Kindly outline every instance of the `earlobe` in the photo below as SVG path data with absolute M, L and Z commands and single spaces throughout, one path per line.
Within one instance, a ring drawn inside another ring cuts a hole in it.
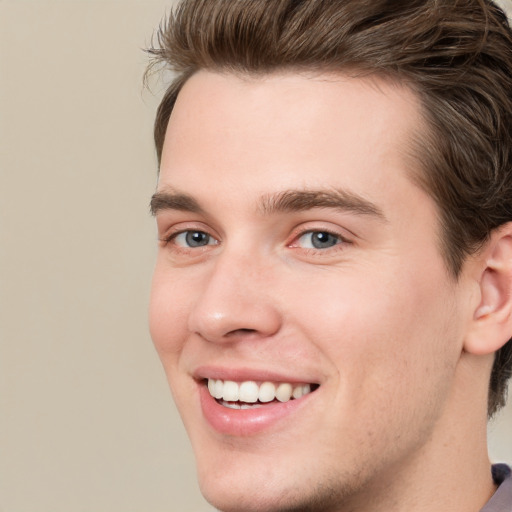
M 479 285 L 480 289 L 480 302 L 474 312 L 472 324 L 466 337 L 464 347 L 467 352 L 477 355 L 483 355 L 492 353 L 500 349 L 512 336 L 512 223 L 507 223 L 493 232 L 490 238 L 479 255 L 479 260 L 483 263 Z

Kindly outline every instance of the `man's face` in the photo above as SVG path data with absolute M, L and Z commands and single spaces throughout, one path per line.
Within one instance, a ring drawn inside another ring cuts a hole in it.
M 387 83 L 329 75 L 311 77 L 288 73 L 250 79 L 201 71 L 190 79 L 180 93 L 167 129 L 157 195 L 154 200 L 160 242 L 153 284 L 150 317 L 151 333 L 196 454 L 201 489 L 212 503 L 223 510 L 304 510 L 316 504 L 324 512 L 336 503 L 357 503 L 385 488 L 392 476 L 395 483 L 420 454 L 424 457 L 435 449 L 451 397 L 465 331 L 464 286 L 450 277 L 439 250 L 439 227 L 434 202 L 409 178 L 415 170 L 409 143 L 414 130 L 422 130 L 417 100 L 410 91 Z M 240 388 L 242 401 L 235 401 Z

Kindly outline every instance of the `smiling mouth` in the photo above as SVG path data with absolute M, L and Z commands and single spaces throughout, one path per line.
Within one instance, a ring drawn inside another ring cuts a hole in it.
M 247 381 L 239 382 L 217 379 L 206 379 L 205 383 L 211 396 L 222 406 L 233 409 L 246 409 L 263 407 L 272 403 L 285 403 L 291 400 L 295 400 L 300 398 L 315 391 L 319 386 L 318 384 L 306 383 L 293 384 L 285 382 L 280 383 Z

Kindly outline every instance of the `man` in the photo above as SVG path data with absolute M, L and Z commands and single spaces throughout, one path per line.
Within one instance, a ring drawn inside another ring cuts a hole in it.
M 490 466 L 486 444 L 486 419 L 503 405 L 512 362 L 512 176 L 512 35 L 503 12 L 485 0 L 184 0 L 162 28 L 154 55 L 177 73 L 158 110 L 154 136 L 160 165 L 159 184 L 150 206 L 158 224 L 159 247 L 150 308 L 151 333 L 194 449 L 202 493 L 221 511 L 512 512 L 512 480 L 507 465 Z

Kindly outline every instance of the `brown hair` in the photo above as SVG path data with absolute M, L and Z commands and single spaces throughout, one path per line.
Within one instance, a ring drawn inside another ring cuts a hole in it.
M 154 132 L 157 154 L 160 161 L 167 124 L 180 89 L 190 76 L 200 69 L 239 73 L 264 74 L 285 69 L 331 71 L 353 70 L 392 78 L 410 87 L 419 97 L 429 129 L 416 138 L 416 148 L 424 171 L 415 179 L 438 203 L 442 228 L 442 249 L 449 269 L 456 278 L 465 258 L 479 249 L 494 229 L 512 219 L 512 34 L 505 14 L 489 0 L 183 0 L 160 28 L 157 47 L 149 50 L 156 62 L 162 62 L 178 74 L 162 100 L 157 113 Z M 508 378 L 512 375 L 512 340 L 496 353 L 490 382 L 488 412 L 491 416 L 505 403 Z

